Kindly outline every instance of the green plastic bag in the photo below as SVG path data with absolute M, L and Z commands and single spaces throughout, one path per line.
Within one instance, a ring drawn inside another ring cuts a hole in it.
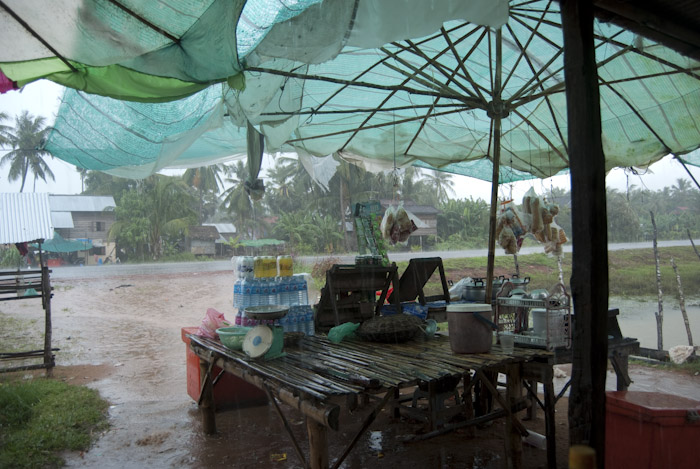
M 361 323 L 354 323 L 348 322 L 343 324 L 336 326 L 330 329 L 328 333 L 328 337 L 331 342 L 335 343 L 339 343 L 346 337 L 353 334 L 359 327 Z

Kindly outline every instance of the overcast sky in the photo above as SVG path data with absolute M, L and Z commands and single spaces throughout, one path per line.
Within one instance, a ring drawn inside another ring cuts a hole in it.
M 25 86 L 21 91 L 12 91 L 0 95 L 0 111 L 7 113 L 12 118 L 27 109 L 31 115 L 44 115 L 47 124 L 52 124 L 57 113 L 63 88 L 47 80 L 42 80 Z M 606 177 L 606 185 L 624 191 L 630 186 L 644 187 L 654 191 L 676 184 L 677 179 L 681 178 L 691 181 L 681 165 L 669 156 L 649 168 L 644 175 L 634 175 L 619 169 L 614 170 Z M 36 191 L 58 194 L 77 194 L 81 192 L 81 183 L 76 167 L 61 160 L 49 158 L 49 164 L 57 180 L 46 183 L 38 181 L 36 185 Z M 519 203 L 525 193 L 530 187 L 534 187 L 536 192 L 541 194 L 549 191 L 551 187 L 569 188 L 569 176 L 565 175 L 543 180 L 536 180 L 500 186 L 501 197 L 511 197 L 511 186 L 513 199 Z M 453 176 L 456 196 L 460 198 L 471 197 L 490 200 L 491 183 L 464 176 Z M 20 182 L 10 183 L 7 179 L 8 165 L 0 167 L 0 192 L 18 192 L 20 187 Z M 700 179 L 700 170 L 694 167 L 690 167 L 696 179 Z M 32 191 L 32 181 L 28 180 L 25 186 L 25 191 Z M 12 120 L 4 123 L 12 125 Z

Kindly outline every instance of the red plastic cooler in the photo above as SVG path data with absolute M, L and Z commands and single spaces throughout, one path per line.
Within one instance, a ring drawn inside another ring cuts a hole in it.
M 224 373 L 213 388 L 213 397 L 216 408 L 247 407 L 266 404 L 268 400 L 264 391 L 229 373 Z M 187 371 L 187 391 L 190 397 L 196 401 L 199 399 L 201 388 L 201 380 L 199 362 L 199 357 L 189 348 L 190 341 L 185 334 L 197 334 L 198 327 L 186 327 L 181 329 L 182 340 L 186 343 Z M 222 369 L 214 366 L 212 370 L 212 380 L 216 377 Z
M 694 469 L 699 467 L 698 448 L 700 441 L 700 401 L 663 393 L 632 391 L 608 391 L 606 402 L 606 469 L 625 468 L 651 468 Z

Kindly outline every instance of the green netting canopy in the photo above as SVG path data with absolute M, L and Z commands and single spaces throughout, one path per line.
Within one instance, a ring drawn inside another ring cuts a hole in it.
M 96 67 L 116 67 L 157 80 L 179 80 L 183 86 L 152 86 L 136 78 L 104 78 L 103 82 L 120 87 L 120 92 L 98 91 L 82 84 L 82 69 L 62 69 L 72 80 L 42 75 L 87 93 L 68 89 L 46 148 L 54 155 L 79 166 L 125 176 L 142 177 L 163 168 L 197 166 L 245 156 L 247 125 L 264 135 L 266 153 L 291 152 L 321 156 L 334 154 L 352 161 L 384 165 L 414 165 L 491 180 L 494 145 L 498 142 L 501 153 L 499 182 L 552 176 L 568 169 L 567 114 L 564 87 L 562 28 L 558 2 L 531 0 L 447 0 L 440 2 L 401 0 L 297 0 L 286 2 L 267 0 L 193 2 L 168 0 L 152 3 L 101 0 L 88 7 L 76 1 L 56 20 L 55 31 L 47 32 L 56 54 L 34 40 L 34 48 L 0 52 L 0 69 L 13 80 L 25 80 L 18 71 L 61 59 L 87 65 L 89 74 Z M 647 166 L 671 152 L 689 164 L 700 165 L 700 155 L 690 153 L 700 147 L 700 63 L 615 25 L 596 21 L 594 28 L 606 168 Z M 17 0 L 8 3 L 37 27 L 49 25 L 49 15 L 31 15 L 33 8 Z M 79 25 L 66 40 L 60 33 Z M 6 11 L 0 21 L 13 21 Z M 493 131 L 497 120 L 501 133 Z
M 41 245 L 41 249 L 48 252 L 65 253 L 89 250 L 93 247 L 90 241 L 71 240 L 67 240 L 61 236 L 58 232 L 54 232 L 53 238 L 42 243 Z M 34 247 L 38 248 L 38 244 L 33 244 Z

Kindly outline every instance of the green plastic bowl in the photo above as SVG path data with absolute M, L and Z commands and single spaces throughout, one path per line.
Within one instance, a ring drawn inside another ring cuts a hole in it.
M 252 328 L 248 327 L 224 327 L 216 330 L 223 345 L 232 350 L 242 350 L 243 341 L 246 335 Z

